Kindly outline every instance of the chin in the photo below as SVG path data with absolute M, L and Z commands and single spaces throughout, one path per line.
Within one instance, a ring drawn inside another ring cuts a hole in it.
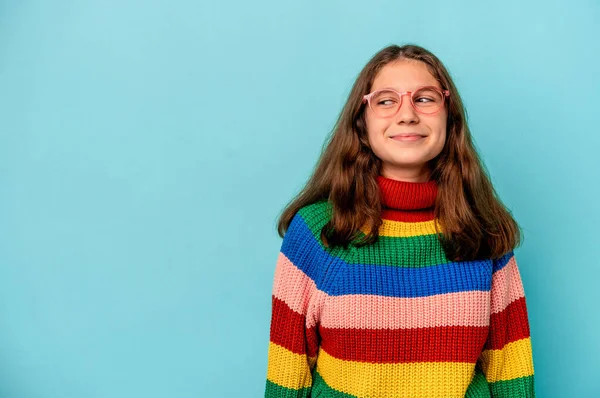
M 424 159 L 403 158 L 405 159 L 390 159 L 385 161 L 388 163 L 396 167 L 413 167 L 422 165 L 428 162 Z
M 416 164 L 426 162 L 428 157 L 429 152 L 421 150 L 423 149 L 413 150 L 409 148 L 402 150 L 402 154 L 396 151 L 388 153 L 387 160 L 394 163 L 412 164 Z

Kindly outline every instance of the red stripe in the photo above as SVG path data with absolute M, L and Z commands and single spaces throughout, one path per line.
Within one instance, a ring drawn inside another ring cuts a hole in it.
M 527 312 L 525 297 L 522 297 L 510 303 L 503 311 L 491 315 L 490 324 L 490 337 L 485 345 L 484 349 L 501 349 L 508 343 L 522 339 L 530 336 L 530 331 Z
M 457 326 L 443 326 L 441 327 L 401 329 L 338 329 L 320 328 L 323 349 L 332 356 L 342 360 L 384 363 L 393 363 L 437 361 L 470 362 L 475 363 L 485 342 L 489 327 Z
M 290 351 L 299 354 L 306 354 L 310 356 L 316 356 L 318 349 L 318 340 L 315 327 L 305 329 L 305 316 L 294 311 L 283 301 L 272 295 L 272 310 L 270 332 L 270 341 L 284 347 Z
M 434 219 L 434 209 L 424 210 L 406 210 L 402 211 L 398 210 L 382 208 L 381 218 L 387 220 L 407 222 L 419 222 L 430 221 Z

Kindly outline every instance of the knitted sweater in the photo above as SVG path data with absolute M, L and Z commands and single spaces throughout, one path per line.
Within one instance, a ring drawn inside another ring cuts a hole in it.
M 437 239 L 434 226 L 434 204 L 437 193 L 436 181 L 410 182 L 394 180 L 378 176 L 383 201 L 382 224 L 378 241 L 370 245 L 328 248 L 317 237 L 331 215 L 331 205 L 324 201 L 305 206 L 295 215 L 284 237 L 275 267 L 272 297 L 272 308 L 265 397 L 375 398 L 534 397 L 534 374 L 528 317 L 523 286 L 513 250 L 498 259 L 457 262 L 449 261 Z

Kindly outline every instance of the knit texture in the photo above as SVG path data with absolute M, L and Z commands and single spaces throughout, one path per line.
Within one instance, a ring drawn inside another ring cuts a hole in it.
M 513 250 L 498 259 L 458 262 L 448 261 L 435 234 L 434 211 L 437 188 L 435 181 L 421 182 L 398 181 L 378 176 L 384 206 L 379 241 L 362 247 L 326 248 L 318 238 L 331 213 L 331 205 L 324 201 L 305 206 L 295 215 L 284 237 L 275 267 L 265 398 L 375 398 L 534 397 L 534 374 L 528 317 L 523 286 Z

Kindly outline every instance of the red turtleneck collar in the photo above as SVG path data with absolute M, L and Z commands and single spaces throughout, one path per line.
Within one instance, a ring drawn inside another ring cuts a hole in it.
M 435 201 L 437 196 L 438 189 L 436 181 L 416 182 L 401 181 L 392 179 L 379 175 L 377 181 L 379 185 L 382 198 L 382 218 L 395 221 L 412 222 L 429 221 L 434 218 Z

